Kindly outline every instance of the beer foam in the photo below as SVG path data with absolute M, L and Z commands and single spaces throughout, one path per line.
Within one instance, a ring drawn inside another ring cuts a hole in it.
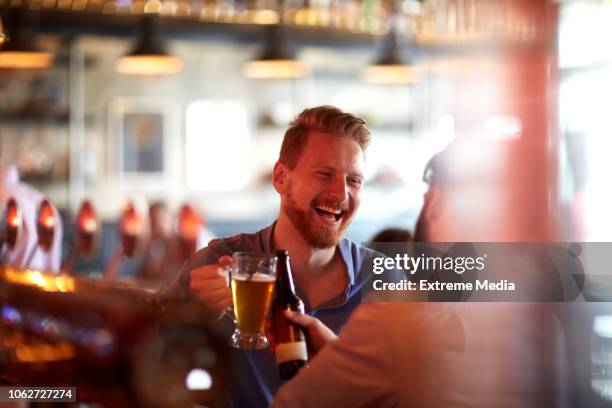
M 232 274 L 232 279 L 239 281 L 246 281 L 248 280 L 256 282 L 273 282 L 275 281 L 275 277 L 270 275 L 258 273 L 256 273 L 251 275 L 245 274 L 239 274 L 241 275 Z

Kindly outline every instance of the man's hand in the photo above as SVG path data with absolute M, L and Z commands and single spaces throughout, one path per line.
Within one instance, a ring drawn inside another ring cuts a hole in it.
M 285 315 L 290 321 L 304 328 L 305 331 L 308 338 L 308 344 L 312 353 L 313 357 L 328 343 L 337 339 L 337 336 L 324 324 L 317 318 L 304 314 L 289 310 L 285 310 Z
M 232 298 L 231 289 L 227 287 L 227 283 L 224 269 L 233 263 L 233 259 L 229 256 L 221 256 L 216 264 L 207 265 L 192 269 L 190 273 L 190 289 L 194 296 L 206 306 L 211 311 L 217 315 L 217 318 L 221 318 L 225 310 L 232 305 Z

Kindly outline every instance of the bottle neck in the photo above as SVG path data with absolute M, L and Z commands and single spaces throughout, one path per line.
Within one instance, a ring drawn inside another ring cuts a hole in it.
M 279 258 L 279 268 L 277 272 L 277 288 L 279 292 L 295 294 L 295 289 L 292 275 L 288 258 Z

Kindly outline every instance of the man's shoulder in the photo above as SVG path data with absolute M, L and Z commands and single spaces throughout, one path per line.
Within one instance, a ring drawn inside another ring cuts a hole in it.
M 213 239 L 209 242 L 207 246 L 197 251 L 192 257 L 189 262 L 191 268 L 208 264 L 216 263 L 219 257 L 226 255 L 230 256 L 236 252 L 242 251 L 257 252 L 262 252 L 262 236 L 264 229 L 253 233 L 242 233 L 226 237 Z
M 256 247 L 261 235 L 261 231 L 251 233 L 242 233 L 226 237 L 212 239 L 204 249 L 208 249 L 220 251 L 227 250 L 239 251 L 240 250 L 250 250 L 255 247 Z

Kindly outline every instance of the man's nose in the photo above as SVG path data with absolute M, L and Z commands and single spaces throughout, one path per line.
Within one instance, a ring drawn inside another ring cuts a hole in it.
M 328 191 L 329 195 L 334 199 L 340 202 L 345 202 L 348 198 L 348 186 L 346 180 L 341 177 L 334 177 L 329 186 Z

